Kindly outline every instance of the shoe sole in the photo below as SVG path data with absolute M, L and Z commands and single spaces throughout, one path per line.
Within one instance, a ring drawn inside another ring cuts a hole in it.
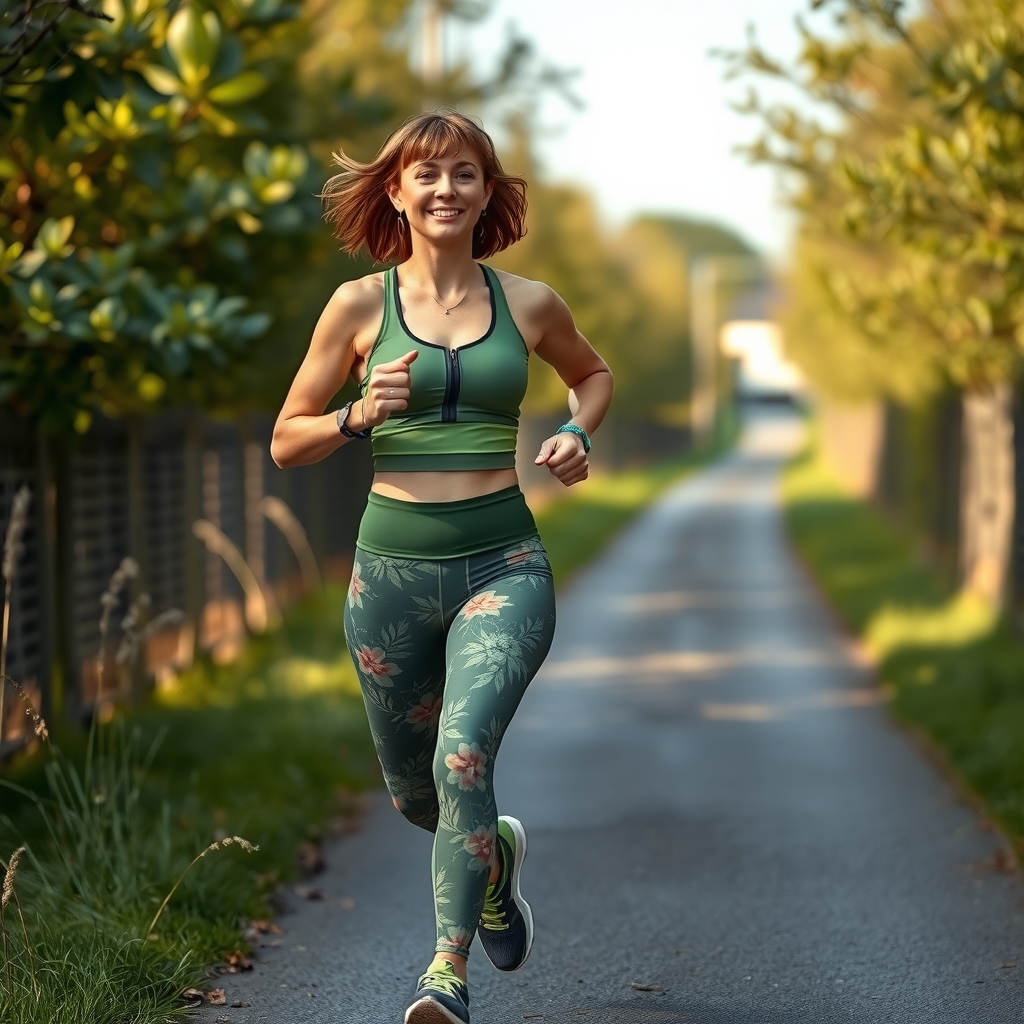
M 531 907 L 523 897 L 520 888 L 521 869 L 528 851 L 528 841 L 525 829 L 519 820 L 510 816 L 501 816 L 500 820 L 509 825 L 515 838 L 515 853 L 511 879 L 512 896 L 526 925 L 526 950 L 519 964 L 513 968 L 504 969 L 506 973 L 512 973 L 522 968 L 531 953 L 534 937 L 534 921 Z
M 411 1005 L 406 1011 L 404 1018 L 404 1024 L 467 1024 L 462 1019 L 450 1011 L 437 1001 L 429 997 L 423 997 Z

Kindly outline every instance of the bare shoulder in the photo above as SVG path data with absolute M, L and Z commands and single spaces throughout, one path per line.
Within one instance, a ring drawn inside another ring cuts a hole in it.
M 384 292 L 384 272 L 378 272 L 356 279 L 344 282 L 336 289 L 328 303 L 327 308 L 338 314 L 350 317 L 378 313 L 382 307 Z
M 384 295 L 384 273 L 374 273 L 354 280 L 343 282 L 334 292 L 325 307 L 319 321 L 316 334 L 322 337 L 337 340 L 341 337 L 348 343 L 354 343 L 358 353 L 366 346 L 368 338 L 370 345 L 379 328 L 383 317 Z
M 565 301 L 548 284 L 498 270 L 497 274 L 509 305 L 510 312 L 524 336 L 535 335 L 534 343 L 549 330 L 567 319 L 571 324 L 571 315 Z

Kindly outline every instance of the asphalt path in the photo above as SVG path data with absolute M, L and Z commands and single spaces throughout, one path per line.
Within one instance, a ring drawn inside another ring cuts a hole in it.
M 532 958 L 516 975 L 500 975 L 476 949 L 470 968 L 473 1022 L 692 1022 L 696 1024 L 802 1024 L 806 1022 L 1012 1024 L 1024 1016 L 1024 883 L 991 867 L 1002 840 L 985 826 L 909 738 L 890 723 L 871 674 L 852 657 L 850 646 L 787 546 L 776 493 L 780 467 L 799 441 L 796 421 L 778 417 L 754 421 L 736 455 L 670 491 L 560 596 L 556 644 L 505 739 L 497 771 L 499 807 L 522 818 L 531 836 L 523 890 L 534 906 L 538 931 Z M 428 835 L 410 826 L 380 797 L 373 799 L 363 830 L 327 849 L 328 870 L 311 884 L 324 893 L 320 901 L 290 897 L 281 937 L 265 937 L 254 972 L 223 977 L 228 1005 L 208 1008 L 207 1021 L 327 1024 L 399 1021 L 411 984 L 430 958 L 433 937 Z

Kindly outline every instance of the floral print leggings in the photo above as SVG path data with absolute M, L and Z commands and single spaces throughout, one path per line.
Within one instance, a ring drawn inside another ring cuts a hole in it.
M 550 566 L 539 537 L 507 547 L 465 557 L 429 561 L 388 557 L 357 549 L 345 614 L 345 636 L 358 673 L 375 746 L 389 792 L 403 815 L 411 822 L 434 833 L 432 864 L 438 951 L 467 956 L 481 913 L 489 871 L 495 855 L 497 813 L 492 785 L 494 764 L 502 737 L 526 689 L 549 650 L 556 620 Z

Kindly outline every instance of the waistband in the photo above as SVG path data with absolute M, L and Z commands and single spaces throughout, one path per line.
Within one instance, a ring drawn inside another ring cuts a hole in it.
M 474 555 L 506 545 L 512 545 L 538 536 L 536 525 L 518 484 L 494 492 L 465 500 L 438 502 L 413 502 L 384 496 L 371 491 L 358 533 L 357 545 L 368 553 L 392 557 L 436 560 Z

